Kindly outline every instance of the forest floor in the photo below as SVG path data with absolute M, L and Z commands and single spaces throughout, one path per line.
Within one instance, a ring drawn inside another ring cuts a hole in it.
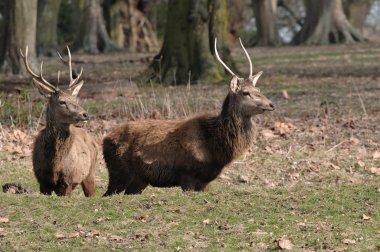
M 276 250 L 291 248 L 297 251 L 380 251 L 380 70 L 380 44 L 356 45 L 309 47 L 260 48 L 250 49 L 255 71 L 265 71 L 257 86 L 276 104 L 276 110 L 256 117 L 258 132 L 256 142 L 252 149 L 227 167 L 206 193 L 183 192 L 178 188 L 148 188 L 140 195 L 118 195 L 108 198 L 102 198 L 108 182 L 107 172 L 101 154 L 97 164 L 97 192 L 95 197 L 85 198 L 81 190 L 76 188 L 72 197 L 43 196 L 37 193 L 20 194 L 0 193 L 0 251 L 36 250 L 51 251 L 103 250 L 186 251 Z M 83 106 L 92 114 L 93 119 L 84 126 L 96 136 L 99 143 L 104 135 L 120 122 L 145 118 L 184 118 L 201 113 L 217 114 L 228 89 L 228 80 L 219 86 L 201 83 L 197 85 L 169 87 L 156 83 L 144 87 L 131 81 L 148 66 L 145 58 L 152 55 L 120 53 L 100 56 L 74 55 L 75 67 L 84 66 L 85 86 L 80 94 Z M 0 76 L 0 152 L 0 185 L 11 182 L 19 182 L 25 187 L 38 192 L 38 184 L 33 174 L 30 153 L 34 137 L 43 124 L 44 101 L 28 83 L 29 79 Z M 248 65 L 242 51 L 235 49 L 233 55 L 241 72 L 248 73 Z M 56 59 L 45 58 L 46 74 L 53 80 L 53 73 L 61 67 Z

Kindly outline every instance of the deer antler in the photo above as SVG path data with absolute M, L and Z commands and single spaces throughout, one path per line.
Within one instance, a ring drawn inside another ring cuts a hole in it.
M 73 87 L 76 83 L 77 84 L 82 74 L 83 70 L 82 66 L 79 75 L 78 74 L 76 78 L 73 78 L 72 66 L 71 59 L 71 53 L 69 48 L 67 45 L 68 59 L 69 60 L 64 60 L 63 58 L 57 50 L 57 53 L 59 57 L 62 61 L 63 63 L 68 65 L 69 67 L 69 72 L 70 78 L 69 89 Z
M 32 76 L 34 81 L 41 85 L 51 92 L 55 92 L 59 90 L 53 85 L 46 80 L 43 76 L 43 70 L 42 72 L 43 66 L 43 62 L 41 62 L 40 71 L 40 75 L 35 74 L 30 67 L 28 61 L 27 56 L 28 58 L 28 46 L 26 46 L 25 52 L 25 56 L 23 53 L 21 49 L 20 50 L 20 54 L 22 58 L 24 63 L 27 70 Z
M 248 59 L 250 66 L 250 72 L 249 77 L 251 77 L 253 73 L 253 69 L 251 60 L 248 53 L 242 43 L 241 39 L 239 38 L 240 43 Z
M 228 72 L 230 72 L 231 75 L 236 76 L 236 74 L 234 74 L 232 70 L 228 68 L 226 64 L 220 59 L 217 49 L 217 38 L 215 38 L 215 54 L 218 60 L 225 68 Z

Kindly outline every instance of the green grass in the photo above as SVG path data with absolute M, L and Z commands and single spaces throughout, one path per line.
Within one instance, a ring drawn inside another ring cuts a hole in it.
M 184 192 L 177 188 L 147 188 L 142 195 L 119 195 L 108 198 L 101 198 L 107 184 L 106 171 L 99 161 L 97 180 L 98 188 L 96 196 L 92 198 L 85 198 L 78 187 L 72 197 L 61 198 L 56 196 L 2 194 L 0 198 L 0 215 L 8 217 L 10 222 L 0 224 L 7 234 L 0 238 L 0 251 L 34 250 L 53 251 L 58 249 L 64 251 L 87 250 L 106 251 L 110 249 L 153 251 L 162 250 L 169 251 L 194 249 L 211 251 L 228 250 L 249 250 L 254 249 L 277 250 L 276 240 L 285 235 L 291 240 L 297 250 L 308 248 L 317 251 L 327 249 L 346 248 L 350 251 L 373 251 L 380 243 L 380 205 L 378 187 L 380 179 L 373 176 L 369 183 L 353 184 L 346 183 L 340 184 L 328 179 L 321 179 L 314 181 L 302 181 L 284 186 L 278 186 L 272 189 L 261 186 L 257 179 L 245 185 L 234 180 L 227 184 L 225 180 L 218 179 L 212 183 L 209 191 L 204 193 Z M 25 186 L 37 190 L 39 186 L 32 175 L 30 158 L 4 163 L 0 169 L 0 183 L 19 181 Z M 250 155 L 244 164 L 237 162 L 227 169 L 226 175 L 234 178 L 235 169 L 246 169 L 251 158 L 257 163 L 265 156 Z M 287 166 L 284 158 L 265 163 L 266 168 Z M 57 239 L 56 233 L 69 234 L 79 232 L 79 238 Z M 355 240 L 356 244 L 348 245 L 342 243 L 343 239 Z M 88 233 L 98 230 L 101 235 L 93 237 Z M 371 220 L 362 220 L 363 214 L 370 216 Z M 339 178 L 339 172 L 332 175 Z M 116 234 L 119 240 L 112 240 Z M 255 169 L 260 170 L 259 164 Z

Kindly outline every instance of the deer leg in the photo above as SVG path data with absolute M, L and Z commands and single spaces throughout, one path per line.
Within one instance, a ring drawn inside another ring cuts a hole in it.
M 94 195 L 96 190 L 95 181 L 95 177 L 93 175 L 89 175 L 82 181 L 81 185 L 84 193 L 86 197 L 90 197 Z
M 43 184 L 40 184 L 40 193 L 45 195 L 49 195 L 49 196 L 51 195 L 53 190 L 48 186 Z
M 181 182 L 181 187 L 183 191 L 205 191 L 206 187 L 207 187 L 208 183 L 206 183 L 202 182 L 197 179 L 190 177 L 185 177 L 187 178 L 183 178 Z
M 125 194 L 141 194 L 144 189 L 148 186 L 148 183 L 147 183 L 142 180 L 137 176 L 135 176 L 133 180 L 129 183 L 125 190 Z
M 119 174 L 110 174 L 108 188 L 106 192 L 103 196 L 103 197 L 107 196 L 111 196 L 111 195 L 116 193 L 118 194 L 125 190 L 126 190 L 127 186 L 131 183 L 132 179 L 131 176 L 125 175 L 127 174 L 123 174 L 117 173 Z
M 72 185 L 62 181 L 54 188 L 54 192 L 58 195 L 56 196 L 70 196 L 72 192 L 73 188 Z

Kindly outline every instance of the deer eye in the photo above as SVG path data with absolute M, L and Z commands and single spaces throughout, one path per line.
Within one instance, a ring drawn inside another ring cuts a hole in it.
M 62 105 L 66 105 L 66 102 L 64 101 L 59 101 L 59 104 Z
M 243 95 L 245 96 L 249 96 L 250 94 L 250 92 L 248 91 L 243 91 Z

